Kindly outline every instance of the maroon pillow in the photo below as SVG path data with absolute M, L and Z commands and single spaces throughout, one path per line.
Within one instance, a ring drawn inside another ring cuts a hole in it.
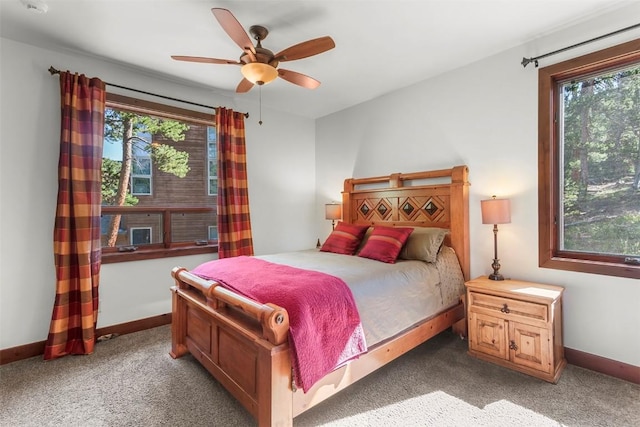
M 340 254 L 353 255 L 357 249 L 369 226 L 367 225 L 358 225 L 339 222 L 322 246 L 320 251 L 337 253 Z
M 413 230 L 413 228 L 375 226 L 372 231 L 367 241 L 358 256 L 376 260 L 388 263 L 395 263 L 396 260 L 404 244 Z

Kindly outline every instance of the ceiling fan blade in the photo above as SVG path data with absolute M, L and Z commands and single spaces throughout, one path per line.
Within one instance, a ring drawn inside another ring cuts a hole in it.
M 180 56 L 172 55 L 171 58 L 175 60 L 191 62 L 203 63 L 222 64 L 238 65 L 242 64 L 239 61 L 223 59 L 211 58 L 204 57 L 184 56 Z
M 311 89 L 315 89 L 320 85 L 319 81 L 315 79 L 300 73 L 288 70 L 282 69 L 278 69 L 278 75 L 285 80 L 305 88 Z
M 252 42 L 249 36 L 236 18 L 229 10 L 222 8 L 212 8 L 211 10 L 223 29 L 238 46 L 244 51 L 248 50 L 255 54 L 256 52 Z
M 236 89 L 237 94 L 238 93 L 245 93 L 252 89 L 254 85 L 254 84 L 245 78 L 243 78 L 238 85 Z
M 325 36 L 300 43 L 283 50 L 275 55 L 275 58 L 282 62 L 283 61 L 288 61 L 300 59 L 308 57 L 322 53 L 335 47 L 335 43 L 331 37 Z

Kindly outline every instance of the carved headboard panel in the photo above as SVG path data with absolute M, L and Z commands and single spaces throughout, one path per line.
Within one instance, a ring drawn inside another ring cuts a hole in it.
M 352 178 L 345 180 L 343 195 L 343 221 L 350 223 L 375 225 L 436 227 L 449 229 L 450 233 L 446 243 L 456 251 L 466 280 L 469 280 L 469 234 L 468 191 L 468 166 L 457 166 L 450 169 L 420 172 L 405 174 L 398 173 L 386 176 L 367 178 Z

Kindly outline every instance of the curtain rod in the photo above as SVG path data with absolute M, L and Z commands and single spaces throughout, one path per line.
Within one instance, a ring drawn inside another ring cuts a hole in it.
M 211 109 L 215 110 L 217 108 L 214 107 L 189 101 L 179 99 L 144 91 L 127 87 L 112 83 L 104 82 L 107 85 L 131 91 L 139 93 L 153 96 L 165 99 L 179 102 L 192 105 Z M 48 70 L 51 75 L 60 74 L 60 70 L 55 69 L 52 65 Z M 245 118 L 249 118 L 249 112 L 244 113 Z
M 521 64 L 525 67 L 531 62 L 534 62 L 535 67 L 538 67 L 538 60 L 542 58 L 566 51 L 583 45 L 589 43 L 627 31 L 635 28 L 640 27 L 640 23 L 606 34 L 577 44 L 575 44 L 567 47 L 545 54 L 535 57 L 527 58 L 523 57 Z

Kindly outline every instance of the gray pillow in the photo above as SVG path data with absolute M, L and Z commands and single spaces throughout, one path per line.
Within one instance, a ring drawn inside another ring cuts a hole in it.
M 412 260 L 420 260 L 428 262 L 435 262 L 438 253 L 441 247 L 445 237 L 449 230 L 435 227 L 414 227 L 414 230 L 409 237 L 402 249 L 398 257 L 399 259 Z

